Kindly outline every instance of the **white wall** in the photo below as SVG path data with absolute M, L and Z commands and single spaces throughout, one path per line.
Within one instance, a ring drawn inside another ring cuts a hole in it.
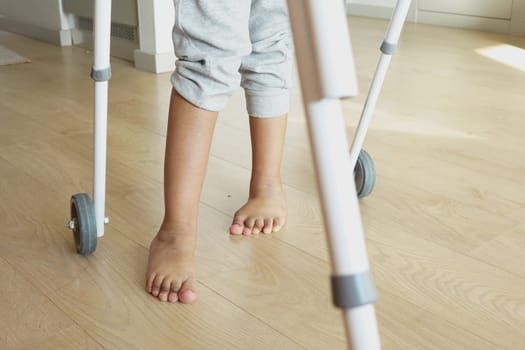
M 61 45 L 71 45 L 71 36 L 69 31 L 73 26 L 73 21 L 72 17 L 65 14 L 62 9 L 62 0 L 0 0 L 0 14 L 3 16 L 0 19 L 0 28 L 54 43 Z
M 410 10 L 408 14 L 408 21 L 480 30 L 514 34 L 525 35 L 525 0 L 412 0 Z M 389 19 L 397 0 L 348 0 L 348 13 L 352 15 L 382 18 Z
M 2 0 L 0 3 L 0 13 L 12 20 L 31 24 L 49 29 L 62 29 L 62 20 L 59 13 L 60 0 Z

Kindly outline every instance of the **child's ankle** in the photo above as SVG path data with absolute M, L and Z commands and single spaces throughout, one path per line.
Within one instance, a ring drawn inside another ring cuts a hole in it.
M 159 235 L 167 236 L 172 235 L 191 234 L 195 234 L 197 227 L 197 221 L 192 221 L 170 220 L 165 218 L 163 221 L 159 230 Z
M 260 174 L 252 173 L 250 184 L 250 195 L 252 196 L 257 195 L 261 193 L 276 192 L 282 192 L 282 184 L 280 174 Z

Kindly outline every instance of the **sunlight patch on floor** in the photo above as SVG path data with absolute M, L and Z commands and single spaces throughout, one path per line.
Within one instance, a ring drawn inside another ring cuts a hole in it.
M 481 48 L 475 50 L 478 54 L 498 62 L 512 67 L 521 71 L 525 72 L 525 49 L 520 48 L 512 45 L 502 44 L 499 45 Z

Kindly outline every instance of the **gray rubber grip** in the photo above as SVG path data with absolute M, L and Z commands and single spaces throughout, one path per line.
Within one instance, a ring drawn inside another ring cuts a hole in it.
M 111 67 L 109 66 L 108 68 L 100 70 L 96 70 L 93 68 L 92 67 L 91 74 L 91 78 L 95 81 L 107 81 L 111 79 Z
M 363 273 L 352 275 L 332 276 L 331 279 L 333 302 L 335 306 L 344 309 L 349 309 L 364 305 L 375 303 L 378 297 L 378 295 L 374 285 L 369 270 Z
M 389 55 L 393 55 L 397 47 L 397 44 L 388 43 L 387 41 L 383 41 L 382 46 L 381 44 L 380 50 L 385 54 Z

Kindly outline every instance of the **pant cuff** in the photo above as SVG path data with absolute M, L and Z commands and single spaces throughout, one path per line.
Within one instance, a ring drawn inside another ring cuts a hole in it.
M 204 96 L 201 88 L 194 82 L 181 76 L 176 72 L 174 72 L 171 77 L 171 82 L 173 87 L 177 92 L 181 96 L 196 107 L 209 111 L 218 112 L 224 109 L 230 96 L 226 94 L 221 94 L 213 96 Z
M 246 92 L 246 100 L 248 113 L 252 117 L 262 118 L 277 117 L 288 113 L 290 104 L 289 90 L 284 90 L 278 94 L 272 95 L 259 95 L 248 92 Z

